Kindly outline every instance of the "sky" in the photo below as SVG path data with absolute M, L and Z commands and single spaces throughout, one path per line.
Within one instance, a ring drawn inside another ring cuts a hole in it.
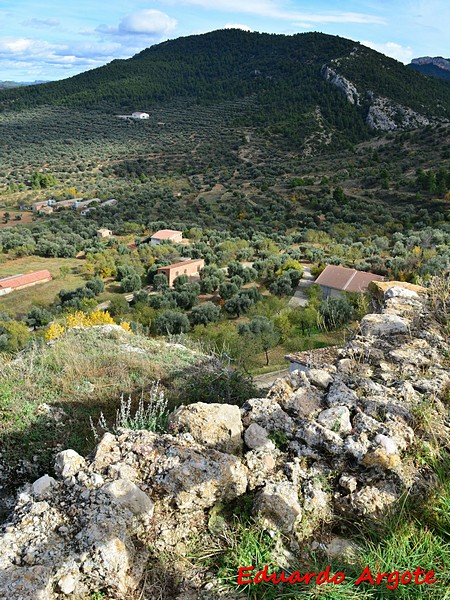
M 450 57 L 450 2 L 446 0 L 172 0 L 139 1 L 131 0 L 76 0 L 64 3 L 53 0 L 0 0 L 0 80 L 28 81 L 61 79 L 105 64 L 116 58 L 128 58 L 145 48 L 165 40 L 224 28 L 235 27 L 254 31 L 289 34 L 316 31 L 348 38 L 358 41 L 406 64 L 416 56 L 439 56 Z

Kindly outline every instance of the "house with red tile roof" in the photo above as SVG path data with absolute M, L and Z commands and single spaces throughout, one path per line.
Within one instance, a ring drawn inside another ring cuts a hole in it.
M 321 286 L 325 299 L 331 295 L 337 295 L 343 292 L 366 292 L 370 282 L 375 281 L 384 281 L 384 277 L 369 272 L 357 271 L 359 270 L 333 265 L 327 265 L 315 281 L 315 283 Z
M 52 280 L 52 274 L 47 270 L 40 270 L 32 273 L 15 275 L 0 279 L 0 295 L 4 295 L 16 290 L 18 290 L 33 286 L 38 284 L 45 283 Z
M 204 259 L 193 259 L 178 262 L 167 266 L 161 267 L 157 269 L 157 273 L 163 273 L 168 278 L 169 287 L 172 287 L 174 281 L 178 276 L 182 275 L 186 275 L 189 277 L 196 275 L 198 275 L 201 270 L 204 266 Z

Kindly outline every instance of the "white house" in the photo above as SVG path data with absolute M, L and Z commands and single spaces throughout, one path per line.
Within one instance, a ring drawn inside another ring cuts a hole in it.
M 135 119 L 149 119 L 149 114 L 144 112 L 137 111 L 132 113 L 132 118 Z
M 99 228 L 96 233 L 98 238 L 108 238 L 112 236 L 112 231 L 108 229 L 104 228 Z
M 163 229 L 165 230 L 160 230 L 155 233 L 151 236 L 151 245 L 157 245 L 165 241 L 169 241 L 173 243 L 181 243 L 183 238 L 182 237 L 182 231 Z

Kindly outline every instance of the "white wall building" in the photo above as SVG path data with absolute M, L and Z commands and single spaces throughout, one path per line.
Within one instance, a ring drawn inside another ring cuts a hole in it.
M 137 111 L 132 113 L 132 118 L 135 119 L 149 119 L 149 114 L 144 112 Z

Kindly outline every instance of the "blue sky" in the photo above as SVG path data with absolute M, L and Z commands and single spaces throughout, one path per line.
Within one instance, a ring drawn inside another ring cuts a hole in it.
M 450 57 L 450 3 L 446 0 L 354 0 L 345 2 L 334 0 L 160 0 L 153 1 L 115 0 L 78 0 L 72 3 L 62 3 L 49 0 L 0 0 L 0 80 L 12 80 L 25 81 L 59 79 L 102 65 L 116 58 L 127 58 L 146 47 L 164 40 L 229 27 L 237 27 L 257 31 L 289 34 L 308 31 L 319 31 L 357 40 L 407 64 L 414 57 L 428 55 Z

